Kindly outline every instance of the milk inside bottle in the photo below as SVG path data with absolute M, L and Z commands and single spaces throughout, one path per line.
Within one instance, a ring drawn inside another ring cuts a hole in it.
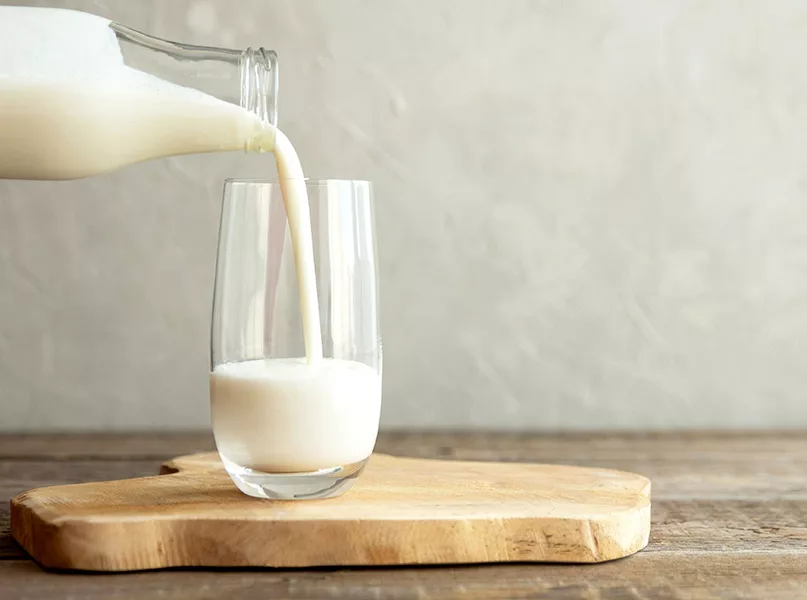
M 73 10 L 46 8 L 0 7 L 0 179 L 73 179 L 107 172 L 142 160 L 172 155 L 229 150 L 272 151 L 276 110 L 277 64 L 275 54 L 262 49 L 241 51 L 180 45 L 149 36 L 97 16 Z M 182 83 L 207 88 L 196 89 Z

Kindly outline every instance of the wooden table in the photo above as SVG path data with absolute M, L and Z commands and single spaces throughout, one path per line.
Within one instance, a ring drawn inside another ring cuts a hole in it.
M 526 564 L 433 568 L 212 571 L 180 570 L 124 574 L 62 574 L 43 571 L 18 548 L 8 533 L 8 499 L 21 491 L 39 486 L 152 475 L 166 458 L 213 448 L 209 435 L 160 435 L 0 436 L 0 599 L 11 598 L 299 598 L 533 598 L 570 599 L 807 598 L 807 433 L 574 435 L 554 436 L 499 434 L 434 434 L 386 433 L 379 440 L 378 450 L 393 454 L 452 459 L 533 461 L 608 467 L 640 472 L 653 480 L 653 527 L 648 549 L 628 559 L 591 566 Z

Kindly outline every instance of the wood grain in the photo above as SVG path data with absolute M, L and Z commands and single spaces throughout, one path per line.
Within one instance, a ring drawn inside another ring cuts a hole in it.
M 232 598 L 239 600 L 262 600 L 268 598 L 334 600 L 412 600 L 421 598 L 440 599 L 500 600 L 504 599 L 595 600 L 797 600 L 804 597 L 807 579 L 803 556 L 793 555 L 770 556 L 765 554 L 711 555 L 690 554 L 673 556 L 641 552 L 624 560 L 590 565 L 526 564 L 428 568 L 309 570 L 280 571 L 274 570 L 161 571 L 118 574 L 44 572 L 31 561 L 0 561 L 0 599 L 29 600 L 73 598 L 92 600 L 140 600 L 152 598 L 168 598 L 175 600 Z
M 209 432 L 199 433 L 99 434 L 30 434 L 0 435 L 0 460 L 28 460 L 47 459 L 52 462 L 56 461 L 89 459 L 98 461 L 107 460 L 166 460 L 174 456 L 214 450 L 214 439 Z
M 796 599 L 807 595 L 807 432 L 770 432 L 535 435 L 499 433 L 382 433 L 377 449 L 392 454 L 472 460 L 504 460 L 592 465 L 639 472 L 653 480 L 653 511 L 650 543 L 644 551 L 623 560 L 594 565 L 525 564 L 435 568 L 202 571 L 171 570 L 118 575 L 60 574 L 41 570 L 9 537 L 7 511 L 0 507 L 0 598 L 52 599 L 68 597 L 93 599 L 188 598 L 324 598 L 328 599 L 427 598 L 669 599 L 706 600 L 748 598 L 769 600 Z M 0 436 L 0 499 L 7 508 L 10 497 L 32 487 L 86 481 L 127 478 L 154 472 L 161 461 L 182 453 L 213 448 L 209 434 Z
M 177 474 L 118 481 L 44 488 L 22 493 L 11 502 L 11 528 L 14 538 L 41 563 L 49 567 L 109 571 L 122 571 L 181 566 L 241 567 L 246 566 L 294 567 L 342 565 L 442 564 L 538 561 L 569 562 L 600 562 L 630 555 L 647 545 L 650 521 L 649 481 L 638 474 L 568 466 L 410 459 L 375 454 L 352 492 L 335 500 L 299 502 L 265 501 L 244 496 L 231 484 L 215 452 L 173 459 L 167 469 Z

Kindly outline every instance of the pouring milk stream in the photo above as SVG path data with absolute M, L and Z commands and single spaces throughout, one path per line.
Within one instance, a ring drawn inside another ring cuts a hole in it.
M 214 428 L 224 456 L 229 444 L 239 455 L 236 462 L 247 467 L 287 472 L 318 468 L 366 458 L 376 438 L 346 444 L 343 456 L 326 456 L 325 451 L 301 456 L 292 447 L 288 460 L 278 460 L 278 448 L 267 446 L 266 422 L 274 420 L 272 437 L 288 444 L 327 428 L 327 420 L 339 411 L 366 410 L 366 401 L 380 403 L 380 382 L 376 373 L 364 364 L 323 358 L 308 199 L 302 167 L 291 141 L 260 112 L 260 101 L 251 110 L 205 92 L 165 80 L 126 63 L 120 40 L 144 35 L 94 15 L 65 9 L 0 7 L 0 179 L 73 179 L 104 173 L 139 161 L 180 154 L 234 150 L 273 152 L 290 230 L 299 289 L 306 360 L 261 360 L 221 365 L 211 375 Z M 350 383 L 361 402 L 338 407 L 327 392 L 329 381 Z M 215 50 L 176 45 L 177 52 L 195 52 L 205 58 Z M 243 61 L 233 67 L 253 74 L 261 72 L 258 64 Z M 241 94 L 241 104 L 252 94 L 254 89 Z M 354 420 L 359 428 L 361 418 L 357 411 Z M 262 82 L 243 80 L 254 87 Z

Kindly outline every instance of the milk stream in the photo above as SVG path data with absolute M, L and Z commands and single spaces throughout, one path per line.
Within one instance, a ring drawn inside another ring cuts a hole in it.
M 284 134 L 241 107 L 193 89 L 174 84 L 126 66 L 119 45 L 107 19 L 71 10 L 0 6 L 0 178 L 23 179 L 73 179 L 107 172 L 142 160 L 180 154 L 242 149 L 274 152 L 283 200 L 287 212 L 299 287 L 307 362 L 314 364 L 323 358 L 308 201 L 303 171 L 295 149 Z
M 306 358 L 261 360 L 219 365 L 210 376 L 214 433 L 224 459 L 241 467 L 277 472 L 313 470 L 360 461 L 370 455 L 377 434 L 381 392 L 379 374 L 363 363 L 323 358 L 308 198 L 302 167 L 292 144 L 283 133 L 241 107 L 195 90 L 173 84 L 126 66 L 117 41 L 106 19 L 71 10 L 0 7 L 0 179 L 73 179 L 108 172 L 139 161 L 171 155 L 239 149 L 274 152 L 292 242 L 298 282 Z
M 289 140 L 280 130 L 276 129 L 274 133 L 274 153 L 282 195 L 286 211 L 292 244 L 298 283 L 306 357 L 309 364 L 314 364 L 322 359 L 323 354 L 312 237 L 309 202 L 302 168 L 298 156 Z

